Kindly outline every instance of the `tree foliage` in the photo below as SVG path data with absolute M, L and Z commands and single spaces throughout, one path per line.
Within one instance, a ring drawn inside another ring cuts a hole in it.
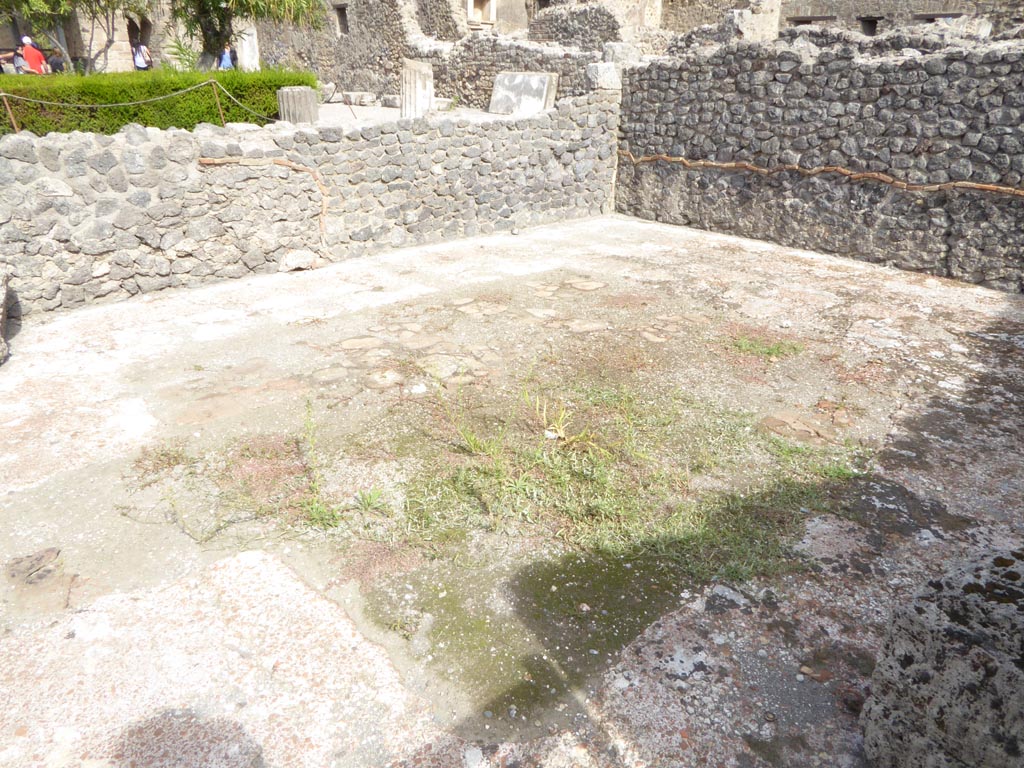
M 170 0 L 171 16 L 183 25 L 189 34 L 202 40 L 203 53 L 200 65 L 210 66 L 214 58 L 222 51 L 225 44 L 233 41 L 235 35 L 234 22 L 237 17 L 261 21 L 319 24 L 325 11 L 323 0 Z
M 32 36 L 43 46 L 58 49 L 70 68 L 71 57 L 63 37 L 57 33 L 69 21 L 76 20 L 82 29 L 84 53 L 84 66 L 87 72 L 91 72 L 114 44 L 116 31 L 123 25 L 125 15 L 145 16 L 148 7 L 145 0 L 0 0 L 0 18 L 7 17 L 18 20 L 32 31 Z

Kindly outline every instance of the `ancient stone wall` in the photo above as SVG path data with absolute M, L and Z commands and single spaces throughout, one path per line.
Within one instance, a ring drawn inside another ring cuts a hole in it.
M 782 26 L 805 24 L 836 26 L 862 31 L 862 20 L 867 20 L 877 34 L 899 27 L 924 23 L 929 15 L 942 16 L 962 14 L 985 16 L 993 22 L 994 31 L 999 32 L 1024 22 L 1024 7 L 1019 0 L 782 0 Z M 749 0 L 663 0 L 661 26 L 681 34 L 702 25 L 718 23 L 729 9 L 749 7 Z
M 340 90 L 367 91 L 378 94 L 399 92 L 402 58 L 408 55 L 408 40 L 420 33 L 414 6 L 404 0 L 334 0 L 325 7 L 323 22 L 319 28 L 260 22 L 257 27 L 261 59 L 265 66 L 280 66 L 312 70 L 323 82 L 334 82 Z M 342 28 L 339 13 L 344 17 L 347 31 Z
M 876 29 L 879 33 L 903 26 L 923 23 L 931 15 L 938 17 L 957 14 L 986 16 L 992 20 L 996 31 L 1012 25 L 1012 18 L 1021 16 L 1024 11 L 1019 0 L 784 0 L 782 10 L 783 24 L 792 24 L 794 20 L 802 20 L 834 17 L 834 20 L 815 22 L 861 30 L 861 19 L 877 19 Z
M 529 39 L 536 41 L 551 41 L 580 48 L 584 50 L 602 50 L 604 43 L 621 40 L 619 22 L 613 14 L 601 5 L 593 3 L 575 5 L 558 5 L 542 10 L 531 20 L 529 28 Z
M 589 90 L 586 73 L 587 64 L 601 62 L 601 52 L 570 50 L 557 46 L 514 40 L 494 35 L 475 33 L 459 41 L 449 53 L 434 58 L 435 90 L 438 96 L 458 99 L 460 105 L 481 108 L 488 107 L 496 73 L 508 71 L 554 72 L 559 75 L 558 98 L 581 95 Z
M 454 0 L 416 0 L 416 17 L 423 34 L 443 41 L 455 41 L 469 33 L 465 11 L 455 4 Z
M 978 0 L 978 13 L 992 21 L 994 33 L 1007 33 L 1013 28 L 1020 32 L 1019 36 L 1024 38 L 1024 30 L 1019 30 L 1024 23 L 1024 4 L 1018 0 Z
M 714 24 L 720 21 L 730 9 L 744 9 L 749 7 L 749 0 L 663 0 L 661 26 L 669 30 L 680 33 L 689 31 L 701 25 Z
M 356 256 L 375 249 L 461 237 L 596 214 L 610 210 L 619 92 L 598 91 L 558 102 L 555 109 L 533 118 L 514 120 L 485 115 L 473 122 L 436 116 L 357 129 L 236 126 L 164 131 L 129 126 L 116 136 L 11 134 L 0 139 L 0 273 L 9 265 L 15 314 L 69 307 L 213 279 L 230 278 Z
M 637 157 L 661 154 L 699 161 L 744 162 L 765 170 L 790 164 L 806 170 L 827 166 L 884 174 L 915 184 L 940 185 L 958 180 L 1021 189 L 1024 173 L 1024 43 L 1017 41 L 942 48 L 942 42 L 898 34 L 876 39 L 832 30 L 808 35 L 793 30 L 773 44 L 736 43 L 677 52 L 679 56 L 628 68 L 624 74 L 621 148 Z M 642 217 L 764 239 L 966 280 L 1013 291 L 1024 290 L 1024 197 L 961 189 L 909 192 L 872 180 L 854 181 L 831 171 L 810 176 L 793 170 L 764 175 L 744 169 L 688 169 L 681 163 L 658 161 L 635 164 L 623 156 L 617 179 L 618 210 Z M 924 51 L 903 51 L 916 41 Z

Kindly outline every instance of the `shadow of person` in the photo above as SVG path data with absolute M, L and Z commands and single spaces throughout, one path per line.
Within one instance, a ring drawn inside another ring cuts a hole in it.
M 184 766 L 211 768 L 264 768 L 263 749 L 238 722 L 225 717 L 205 718 L 190 709 L 168 709 L 146 719 L 127 726 L 115 741 L 112 756 L 115 768 L 180 768 Z

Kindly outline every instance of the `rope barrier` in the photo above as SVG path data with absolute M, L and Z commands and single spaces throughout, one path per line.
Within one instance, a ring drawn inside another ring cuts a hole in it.
M 32 98 L 6 92 L 0 90 L 0 98 L 7 108 L 8 115 L 17 133 L 19 129 L 7 99 L 46 106 L 64 107 L 84 109 L 138 106 L 157 102 L 175 97 L 210 86 L 213 90 L 216 104 L 220 113 L 222 123 L 225 123 L 223 110 L 220 103 L 218 92 L 223 92 L 233 103 L 246 112 L 268 122 L 278 122 L 275 118 L 268 117 L 246 106 L 230 93 L 218 80 L 212 78 L 201 83 L 167 94 L 146 99 L 125 102 L 102 104 L 82 104 L 67 102 L 58 102 Z
M 846 177 L 852 181 L 870 180 L 889 185 L 901 190 L 915 192 L 930 192 L 960 189 L 988 192 L 1024 198 L 1024 188 L 965 181 L 956 181 L 932 184 L 919 184 L 903 181 L 884 173 L 869 171 L 856 171 L 840 166 L 821 166 L 809 169 L 789 164 L 767 168 L 743 161 L 725 162 L 706 160 L 692 160 L 682 157 L 657 154 L 637 157 L 628 150 L 619 150 L 618 154 L 629 159 L 634 165 L 658 161 L 682 165 L 688 169 L 712 169 L 745 171 L 765 176 L 769 176 L 784 172 L 796 172 L 805 176 L 813 176 L 828 173 L 835 173 Z

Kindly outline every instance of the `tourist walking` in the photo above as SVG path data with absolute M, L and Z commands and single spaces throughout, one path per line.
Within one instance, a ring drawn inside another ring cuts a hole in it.
M 22 45 L 23 56 L 29 71 L 36 74 L 47 74 L 51 71 L 47 63 L 45 55 L 41 49 L 33 43 L 32 39 L 28 36 L 24 36 L 21 41 Z
M 139 71 L 148 70 L 152 68 L 152 58 L 147 46 L 140 41 L 133 48 L 133 60 L 135 69 Z
M 9 62 L 14 74 L 23 74 L 31 72 L 23 55 L 23 46 L 19 44 L 14 51 L 4 54 L 0 54 L 0 63 L 5 62 Z M 5 71 L 1 65 L 0 71 Z
M 229 43 L 225 43 L 223 50 L 217 59 L 216 68 L 220 70 L 231 70 L 237 68 L 237 54 Z

